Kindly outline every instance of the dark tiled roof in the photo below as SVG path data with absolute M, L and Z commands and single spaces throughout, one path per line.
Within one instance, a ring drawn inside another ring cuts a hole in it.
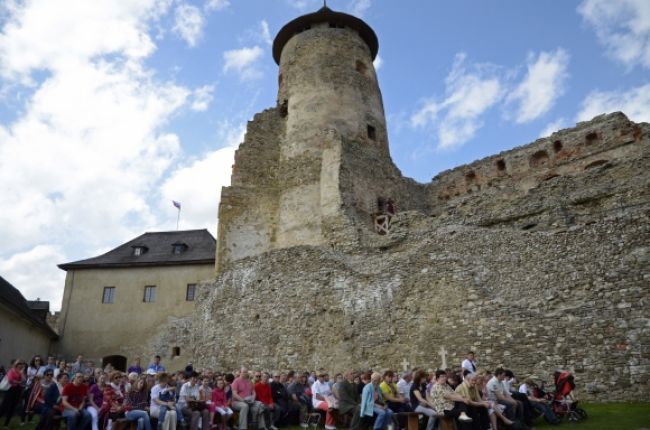
M 3 278 L 0 275 L 0 303 L 5 305 L 15 313 L 31 322 L 42 330 L 53 339 L 57 338 L 58 336 L 50 326 L 40 317 L 34 312 L 30 308 L 27 301 L 20 292 L 20 291 Z
M 206 229 L 196 230 L 175 231 L 163 232 L 148 232 L 102 255 L 92 258 L 58 265 L 58 267 L 64 270 L 91 268 L 110 268 L 148 266 L 182 265 L 193 264 L 213 264 L 215 260 L 216 242 L 213 236 Z M 186 244 L 186 249 L 179 254 L 173 254 L 173 244 Z M 146 252 L 138 256 L 134 255 L 134 247 L 144 247 Z
M 369 47 L 372 59 L 374 60 L 378 52 L 378 39 L 375 33 L 370 26 L 360 19 L 351 15 L 340 12 L 333 11 L 327 7 L 324 7 L 313 13 L 301 16 L 291 21 L 284 26 L 275 37 L 273 44 L 273 56 L 276 63 L 280 65 L 280 59 L 282 51 L 287 42 L 297 33 L 314 24 L 325 22 L 331 22 L 344 25 L 357 31 L 361 37 Z

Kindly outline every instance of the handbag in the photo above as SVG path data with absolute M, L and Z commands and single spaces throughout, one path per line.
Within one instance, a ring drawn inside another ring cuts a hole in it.
M 9 382 L 8 375 L 5 375 L 0 383 L 0 391 L 8 391 L 10 387 L 11 386 Z

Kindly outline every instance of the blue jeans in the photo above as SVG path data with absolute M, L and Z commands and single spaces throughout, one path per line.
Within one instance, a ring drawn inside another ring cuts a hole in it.
M 92 420 L 91 414 L 84 409 L 77 412 L 71 409 L 65 408 L 62 415 L 66 418 L 68 430 L 85 430 L 87 426 L 89 426 Z
M 150 419 L 148 413 L 143 410 L 136 409 L 126 412 L 125 418 L 129 421 L 137 421 L 137 430 L 151 430 L 151 426 Z
M 385 409 L 380 408 L 375 405 L 373 408 L 373 413 L 377 415 L 373 427 L 374 430 L 380 430 L 388 425 L 391 421 L 393 413 L 389 408 L 383 408 Z

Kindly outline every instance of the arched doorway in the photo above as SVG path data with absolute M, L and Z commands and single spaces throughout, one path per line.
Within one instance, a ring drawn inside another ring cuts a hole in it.
M 111 355 L 103 358 L 102 361 L 102 368 L 105 368 L 107 364 L 111 364 L 113 368 L 122 372 L 125 372 L 127 368 L 127 358 L 123 356 L 119 355 Z

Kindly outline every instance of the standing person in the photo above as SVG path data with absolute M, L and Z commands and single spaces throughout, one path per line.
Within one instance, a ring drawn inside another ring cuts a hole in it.
M 72 364 L 71 371 L 74 374 L 79 373 L 86 374 L 86 373 L 88 369 L 86 365 L 83 360 L 85 358 L 81 354 L 77 356 L 76 361 Z
M 47 361 L 45 365 L 41 366 L 40 370 L 39 368 L 38 376 L 44 376 L 44 373 L 46 370 L 50 370 L 54 371 L 56 368 L 56 360 L 54 356 L 50 355 L 48 355 Z
M 322 410 L 326 412 L 326 419 L 325 430 L 336 430 L 335 421 L 327 398 L 332 395 L 330 385 L 324 380 L 327 375 L 325 371 L 319 371 L 316 380 L 311 387 L 312 393 L 312 404 L 315 410 L 316 409 Z
M 232 394 L 232 409 L 239 411 L 239 430 L 246 430 L 248 427 L 248 416 L 249 410 L 258 419 L 258 429 L 266 429 L 263 411 L 264 407 L 261 402 L 256 401 L 254 386 L 250 379 L 249 373 L 247 367 L 242 367 L 239 376 L 233 382 L 231 386 Z
M 66 368 L 66 364 L 65 360 L 62 359 L 58 361 L 57 367 L 54 371 L 54 378 L 58 381 L 59 374 L 64 373 L 68 374 L 67 373 Z
M 155 355 L 153 363 L 152 362 L 148 367 L 147 371 L 152 371 L 157 373 L 164 372 L 166 371 L 165 367 L 161 364 L 161 358 L 159 355 Z
M 379 386 L 380 382 L 382 378 L 380 373 L 376 372 L 370 376 L 370 382 L 365 385 L 362 392 L 360 416 L 365 417 L 372 417 L 376 414 L 376 418 L 373 425 L 373 430 L 381 430 L 391 421 L 393 413 L 384 403 Z
M 24 373 L 25 363 L 22 359 L 16 359 L 6 375 L 10 386 L 6 392 L 1 405 L 0 406 L 0 418 L 5 417 L 5 428 L 8 428 L 9 424 L 24 391 L 26 383 L 26 377 Z
M 144 372 L 141 366 L 141 361 L 140 357 L 136 357 L 134 360 L 133 364 L 130 365 L 127 370 L 127 374 L 134 373 L 138 374 L 136 375 L 140 375 Z
M 433 430 L 436 420 L 437 414 L 432 403 L 428 401 L 426 393 L 427 377 L 426 371 L 418 370 L 415 374 L 410 391 L 410 402 L 414 412 L 420 413 L 426 415 L 428 419 L 426 430 Z
M 163 372 L 159 376 L 159 382 L 151 388 L 150 417 L 158 419 L 158 430 L 176 430 L 176 421 L 177 423 L 175 396 L 175 387 L 168 386 L 169 375 Z
M 468 424 L 474 421 L 467 414 L 467 407 L 468 401 L 461 395 L 453 391 L 451 387 L 447 384 L 447 373 L 443 370 L 437 370 L 435 373 L 435 381 L 431 389 L 430 396 L 435 410 L 441 415 L 454 418 L 458 430 L 470 430 L 474 427 Z
M 178 406 L 185 419 L 190 421 L 190 430 L 198 430 L 198 426 L 199 420 L 202 420 L 202 430 L 208 430 L 210 427 L 210 415 L 207 408 L 199 408 L 193 407 L 192 402 L 198 402 L 200 395 L 200 388 L 198 384 L 198 374 L 196 371 L 192 371 L 189 375 L 189 380 L 181 386 L 178 402 Z
M 472 351 L 468 351 L 466 357 L 463 361 L 461 365 L 463 371 L 467 370 L 466 371 L 470 374 L 474 374 L 477 370 L 477 363 L 475 359 L 475 353 Z
M 84 430 L 91 422 L 91 416 L 84 408 L 87 400 L 88 390 L 88 386 L 83 383 L 84 374 L 78 371 L 74 377 L 73 381 L 66 384 L 63 390 L 61 400 L 63 408 L 63 416 L 66 418 L 68 430 Z

